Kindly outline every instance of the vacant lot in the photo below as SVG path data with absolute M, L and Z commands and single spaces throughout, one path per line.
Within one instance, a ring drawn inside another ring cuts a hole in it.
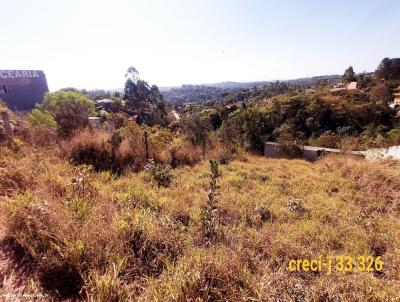
M 89 167 L 72 165 L 50 152 L 23 147 L 17 152 L 4 148 L 0 148 L 0 196 L 3 240 L 2 249 L 9 266 L 17 265 L 30 275 L 23 280 L 28 288 L 9 281 L 11 272 L 5 273 L 5 261 L 0 262 L 8 281 L 3 283 L 3 293 L 43 293 L 63 299 L 76 299 L 100 301 L 310 301 L 395 301 L 400 298 L 400 164 L 391 162 L 372 163 L 344 157 L 328 157 L 316 163 L 309 163 L 298 160 L 273 160 L 251 155 L 219 167 L 221 172 L 212 209 L 205 215 L 210 179 L 210 163 L 203 161 L 193 167 L 181 167 L 173 170 L 165 186 L 158 186 L 153 175 L 147 171 L 138 173 L 128 172 L 117 177 L 107 172 L 94 172 Z M 288 264 L 290 259 L 310 259 L 340 255 L 356 258 L 362 256 L 382 257 L 383 268 L 381 272 L 334 271 L 328 276 L 326 272 L 288 271 Z M 214 236 L 212 241 L 207 240 L 207 228 L 212 228 Z

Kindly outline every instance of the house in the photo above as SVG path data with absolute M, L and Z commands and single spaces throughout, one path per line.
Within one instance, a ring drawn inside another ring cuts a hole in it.
M 342 91 L 349 90 L 356 90 L 358 89 L 358 85 L 357 81 L 352 81 L 354 82 L 351 82 L 346 85 L 342 83 L 334 84 L 330 90 L 332 92 Z
M 356 90 L 357 88 L 357 82 L 355 81 L 351 82 L 347 85 L 346 89 L 347 87 L 347 90 Z
M 114 100 L 110 99 L 100 99 L 102 100 L 98 100 L 95 102 L 98 109 L 102 109 L 108 112 L 111 111 L 112 111 L 114 104 Z

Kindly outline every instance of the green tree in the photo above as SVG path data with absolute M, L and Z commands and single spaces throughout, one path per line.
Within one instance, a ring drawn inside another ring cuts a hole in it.
M 197 112 L 190 113 L 183 116 L 181 121 L 183 130 L 188 137 L 191 142 L 196 145 L 201 144 L 203 149 L 203 157 L 205 156 L 206 146 L 207 141 L 209 137 L 209 133 L 214 129 L 211 122 L 210 117 L 207 112 L 195 111 Z
M 355 73 L 352 66 L 349 66 L 345 71 L 343 75 L 343 80 L 347 83 L 351 83 L 349 82 L 355 81 Z
M 390 59 L 388 58 L 384 58 L 380 63 L 377 68 L 375 72 L 376 76 L 380 79 L 382 79 L 389 80 L 390 76 Z
M 167 126 L 167 113 L 166 104 L 161 93 L 156 85 L 150 86 L 146 81 L 139 79 L 138 72 L 135 67 L 130 67 L 127 72 L 124 93 L 124 97 L 127 107 L 131 110 L 141 114 L 146 124 L 151 125 L 158 124 L 162 126 Z
M 66 137 L 72 134 L 76 130 L 84 127 L 88 125 L 88 116 L 96 114 L 94 102 L 92 101 L 86 96 L 78 92 L 72 91 L 60 91 L 46 94 L 43 104 L 39 105 L 37 109 L 43 112 L 48 112 L 53 116 L 55 121 L 57 122 L 60 135 Z
M 400 58 L 384 58 L 380 63 L 377 68 L 375 72 L 375 73 L 378 78 L 379 79 L 383 79 L 387 81 L 391 80 L 400 79 Z

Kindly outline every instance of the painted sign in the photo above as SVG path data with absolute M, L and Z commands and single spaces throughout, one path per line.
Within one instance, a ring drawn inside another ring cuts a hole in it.
M 27 78 L 40 78 L 39 73 L 38 71 L 21 70 L 0 70 L 0 78 L 4 79 L 8 79 Z
M 46 92 L 48 92 L 48 87 L 46 77 L 43 71 L 33 70 L 0 70 L 0 99 L 4 101 L 10 109 L 17 110 L 29 110 L 34 108 L 35 104 L 42 101 Z

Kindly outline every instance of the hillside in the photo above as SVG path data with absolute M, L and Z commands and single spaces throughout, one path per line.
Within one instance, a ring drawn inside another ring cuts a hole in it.
M 323 76 L 318 76 L 306 78 L 302 78 L 278 81 L 267 81 L 245 82 L 229 82 L 213 83 L 197 85 L 188 85 L 164 87 L 160 87 L 160 90 L 168 103 L 179 105 L 189 102 L 199 103 L 204 102 L 212 102 L 225 97 L 228 95 L 234 94 L 238 91 L 243 91 L 254 89 L 254 88 L 261 89 L 276 85 L 280 83 L 289 86 L 295 86 L 298 88 L 317 87 L 323 81 L 326 85 L 338 83 L 340 80 L 340 75 L 321 75 Z
M 29 113 L 13 112 L 0 102 L 3 120 L 0 124 L 0 295 L 7 298 L 25 297 L 61 301 L 365 301 L 397 301 L 400 297 L 400 162 L 392 160 L 368 161 L 351 157 L 344 152 L 331 156 L 321 154 L 314 163 L 298 160 L 302 145 L 322 146 L 346 151 L 400 145 L 400 123 L 398 108 L 389 106 L 394 98 L 392 92 L 400 83 L 400 77 L 383 80 L 376 75 L 359 76 L 357 89 L 333 89 L 325 81 L 312 89 L 288 83 L 275 82 L 261 88 L 230 90 L 201 86 L 187 86 L 185 91 L 199 98 L 197 103 L 173 107 L 168 105 L 158 87 L 140 79 L 135 68 L 130 66 L 123 94 L 103 92 L 111 99 L 100 103 L 87 92 L 70 88 L 47 94 L 42 103 Z M 267 159 L 261 155 L 266 141 L 275 141 L 282 159 Z M 350 82 L 356 76 L 350 67 L 345 71 L 344 81 Z M 184 99 L 179 90 L 171 90 L 180 102 Z M 215 98 L 200 101 L 210 95 Z
M 84 167 L 76 167 L 43 150 L 38 152 L 25 146 L 16 155 L 1 147 L 0 198 L 3 228 L 6 238 L 1 247 L 13 250 L 19 254 L 8 253 L 10 260 L 24 259 L 31 272 L 26 283 L 33 282 L 36 292 L 64 298 L 73 297 L 99 301 L 188 301 L 192 300 L 267 301 L 386 301 L 400 299 L 400 225 L 399 164 L 387 162 L 372 163 L 344 157 L 328 157 L 314 164 L 296 160 L 272 160 L 250 155 L 220 167 L 221 172 L 213 216 L 216 234 L 211 245 L 204 244 L 204 215 L 210 178 L 209 162 L 204 161 L 192 167 L 182 167 L 173 171 L 173 183 L 169 188 L 158 187 L 150 180 L 147 172 L 129 173 L 116 177 L 106 172 L 97 173 Z M 288 262 L 292 259 L 311 259 L 338 255 L 351 256 L 354 260 L 361 256 L 382 257 L 383 271 L 335 271 L 329 276 L 325 270 L 318 273 L 288 271 Z M 32 290 L 17 288 L 22 294 Z M 9 283 L 7 290 L 14 290 Z

